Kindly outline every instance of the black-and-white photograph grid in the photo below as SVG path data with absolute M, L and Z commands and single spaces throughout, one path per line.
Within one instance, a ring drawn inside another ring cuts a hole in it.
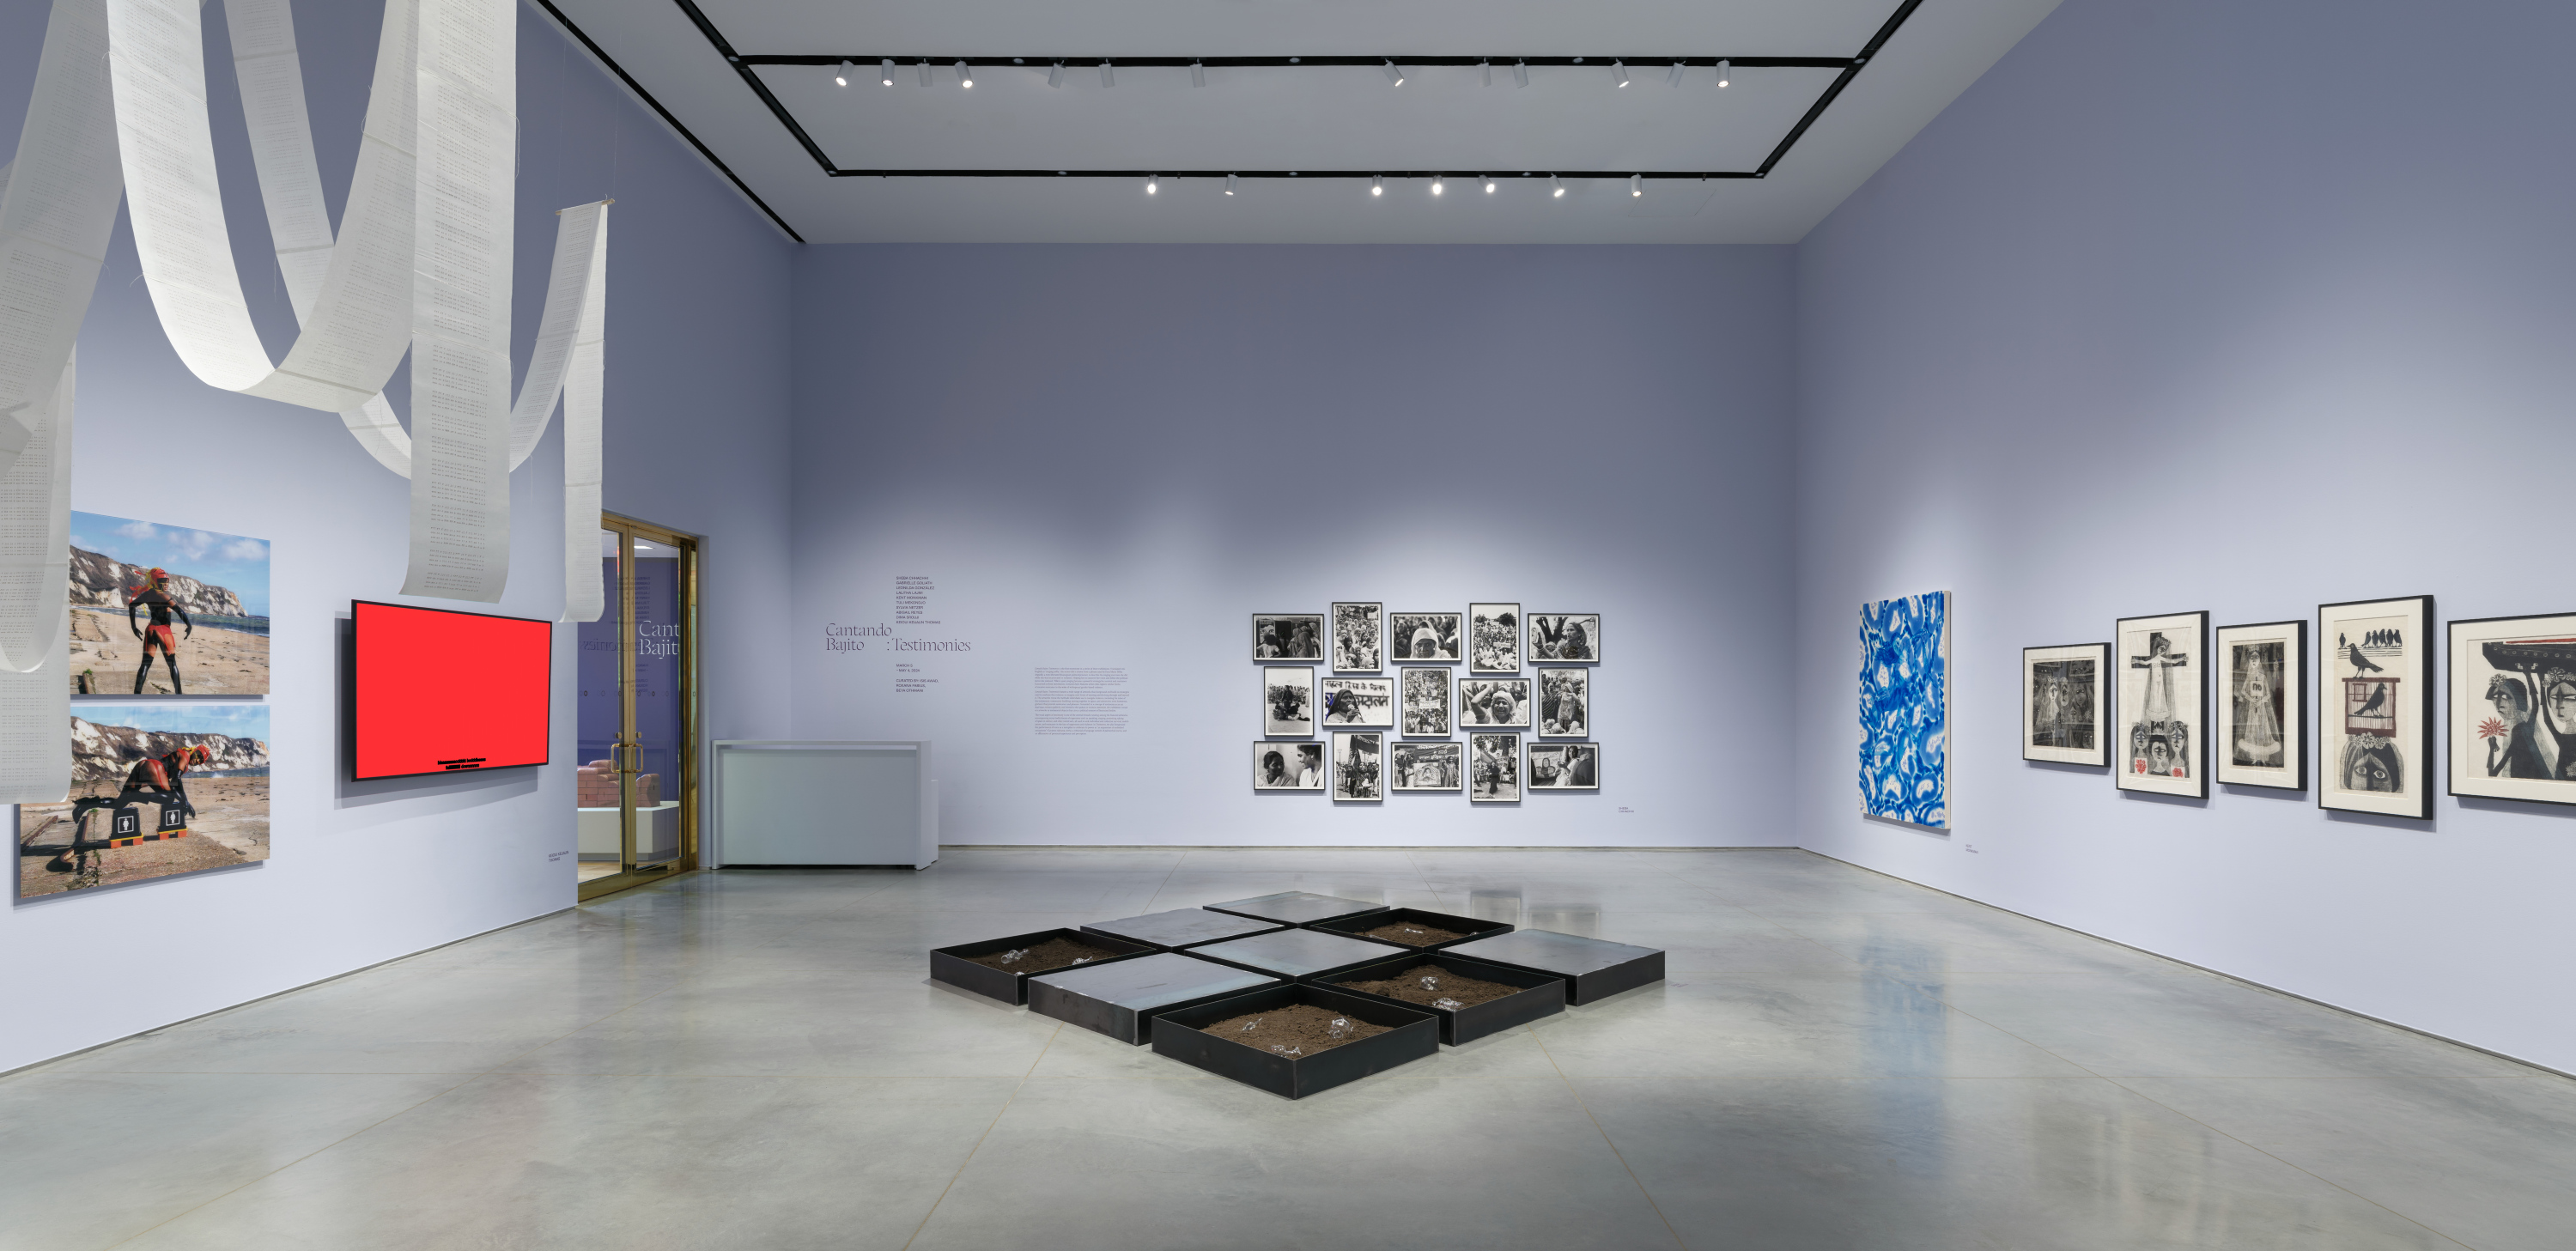
M 1468 728 L 1529 728 L 1532 723 L 1531 679 L 1525 678 L 1470 678 L 1458 680 L 1458 720 Z
M 1397 660 L 1418 663 L 1456 663 L 1462 656 L 1462 615 L 1455 612 L 1398 612 L 1389 617 L 1391 648 Z
M 1380 603 L 1338 602 L 1332 605 L 1332 668 L 1338 672 L 1373 672 L 1383 668 L 1383 611 Z
M 1589 719 L 1591 669 L 1546 669 L 1537 674 L 1539 734 L 1543 737 L 1589 737 L 1592 731 Z

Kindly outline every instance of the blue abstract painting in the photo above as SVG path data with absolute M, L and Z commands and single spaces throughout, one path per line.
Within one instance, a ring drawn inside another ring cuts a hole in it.
M 1860 614 L 1859 712 L 1862 730 L 1858 780 L 1865 814 L 1938 829 L 1949 828 L 1947 748 L 1948 592 L 1938 592 L 1864 604 Z

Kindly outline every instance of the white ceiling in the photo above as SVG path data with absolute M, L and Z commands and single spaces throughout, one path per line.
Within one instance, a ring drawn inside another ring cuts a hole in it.
M 884 88 L 872 61 L 843 89 L 827 67 L 761 66 L 755 72 L 837 168 L 1428 170 L 1505 175 L 1494 194 L 1458 177 L 1435 199 L 1424 180 L 1391 180 L 1380 198 L 1355 179 L 1247 179 L 1230 198 L 1215 179 L 1164 180 L 1151 197 L 1137 179 L 829 177 L 673 0 L 554 0 L 560 9 L 798 233 L 810 242 L 1791 243 L 1805 234 L 2056 5 L 2057 0 L 1926 0 L 1764 179 L 1650 180 L 1637 198 L 1623 181 L 1571 180 L 1562 199 L 1544 190 L 1548 169 L 1750 170 L 1758 166 L 1839 73 L 1828 68 L 1738 68 L 1722 91 L 1706 67 L 1665 85 L 1672 57 L 1855 57 L 1895 11 L 1900 0 L 1631 0 L 1575 5 L 1552 0 L 699 0 L 700 10 L 738 54 L 931 57 L 941 65 L 924 89 L 908 61 Z M 1472 67 L 1410 67 L 1400 89 L 1369 67 L 1210 68 L 1203 90 L 1181 68 L 1123 67 L 1105 89 L 1095 67 L 1103 56 L 1585 56 L 1603 65 L 1532 68 L 1524 90 L 1499 66 L 1489 87 Z M 1028 67 L 981 66 L 967 91 L 947 64 L 959 57 L 1027 57 Z M 1630 56 L 1631 86 L 1617 88 L 1607 59 Z M 1069 60 L 1061 88 L 1046 86 L 1047 60 Z

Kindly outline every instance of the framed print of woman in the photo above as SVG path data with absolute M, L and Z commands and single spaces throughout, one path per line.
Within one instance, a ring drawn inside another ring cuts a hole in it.
M 2453 621 L 2448 625 L 2450 657 L 2450 794 L 2576 805 L 2576 613 Z

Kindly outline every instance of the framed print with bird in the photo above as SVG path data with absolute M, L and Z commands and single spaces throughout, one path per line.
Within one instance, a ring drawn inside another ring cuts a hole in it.
M 2317 613 L 2321 658 L 2318 700 L 2320 782 L 2317 801 L 2324 808 L 2430 820 L 2433 800 L 2431 738 L 2434 704 L 2429 626 L 2434 619 L 2433 597 L 2427 595 L 2320 605 Z

